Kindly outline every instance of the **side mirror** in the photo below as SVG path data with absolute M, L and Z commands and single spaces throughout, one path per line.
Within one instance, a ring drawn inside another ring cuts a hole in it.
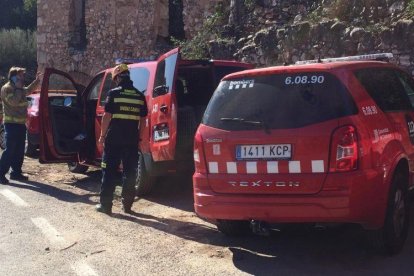
M 153 97 L 156 97 L 167 94 L 169 92 L 169 88 L 165 85 L 161 85 L 156 87 L 155 87 L 153 91 Z

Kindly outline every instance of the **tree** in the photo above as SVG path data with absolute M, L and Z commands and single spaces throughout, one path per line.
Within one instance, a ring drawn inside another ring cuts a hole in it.
M 26 18 L 25 23 L 26 21 L 26 27 L 22 26 L 20 27 L 24 29 L 29 29 L 33 30 L 36 29 L 37 25 L 37 0 L 24 0 L 24 4 L 23 8 L 25 17 Z
M 33 30 L 36 29 L 37 15 L 37 0 L 1 0 L 2 4 L 0 11 L 0 29 L 10 29 L 18 27 L 24 29 L 29 29 Z

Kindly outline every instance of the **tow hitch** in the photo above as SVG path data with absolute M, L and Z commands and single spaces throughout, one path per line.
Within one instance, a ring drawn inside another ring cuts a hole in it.
M 250 223 L 250 227 L 253 233 L 257 235 L 264 236 L 269 236 L 270 234 L 270 229 L 269 225 L 265 222 L 253 220 L 251 220 Z

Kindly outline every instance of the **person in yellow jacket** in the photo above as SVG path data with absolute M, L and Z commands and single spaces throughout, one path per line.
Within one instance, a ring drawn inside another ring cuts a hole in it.
M 25 69 L 18 67 L 11 67 L 8 76 L 9 81 L 1 88 L 1 98 L 3 105 L 3 121 L 5 132 L 6 147 L 0 159 L 0 184 L 6 184 L 10 181 L 5 177 L 11 167 L 10 179 L 22 181 L 28 180 L 28 177 L 22 173 L 22 166 L 24 157 L 26 134 L 26 129 L 27 101 L 26 96 L 32 92 L 36 87 L 40 80 L 40 74 L 37 74 L 36 78 L 28 87 L 24 87 L 24 81 Z

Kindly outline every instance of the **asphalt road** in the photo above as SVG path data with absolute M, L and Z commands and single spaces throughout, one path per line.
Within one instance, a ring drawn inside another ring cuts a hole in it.
M 95 171 L 86 176 L 63 175 L 63 166 L 56 171 L 48 165 L 41 175 L 31 171 L 31 181 L 27 183 L 12 182 L 8 185 L 0 185 L 0 275 L 240 275 L 244 274 L 267 275 L 414 275 L 414 227 L 411 228 L 409 238 L 402 253 L 397 256 L 389 257 L 376 254 L 364 246 L 364 237 L 358 227 L 344 226 L 329 228 L 315 228 L 304 225 L 288 227 L 281 231 L 273 231 L 270 237 L 251 236 L 242 238 L 229 238 L 217 232 L 214 226 L 197 218 L 192 211 L 191 185 L 182 180 L 163 180 L 151 197 L 137 201 L 134 206 L 132 216 L 121 213 L 119 199 L 116 199 L 113 216 L 109 216 L 95 212 L 93 208 L 98 199 L 100 171 Z M 56 175 L 60 176 L 59 181 L 52 181 Z

